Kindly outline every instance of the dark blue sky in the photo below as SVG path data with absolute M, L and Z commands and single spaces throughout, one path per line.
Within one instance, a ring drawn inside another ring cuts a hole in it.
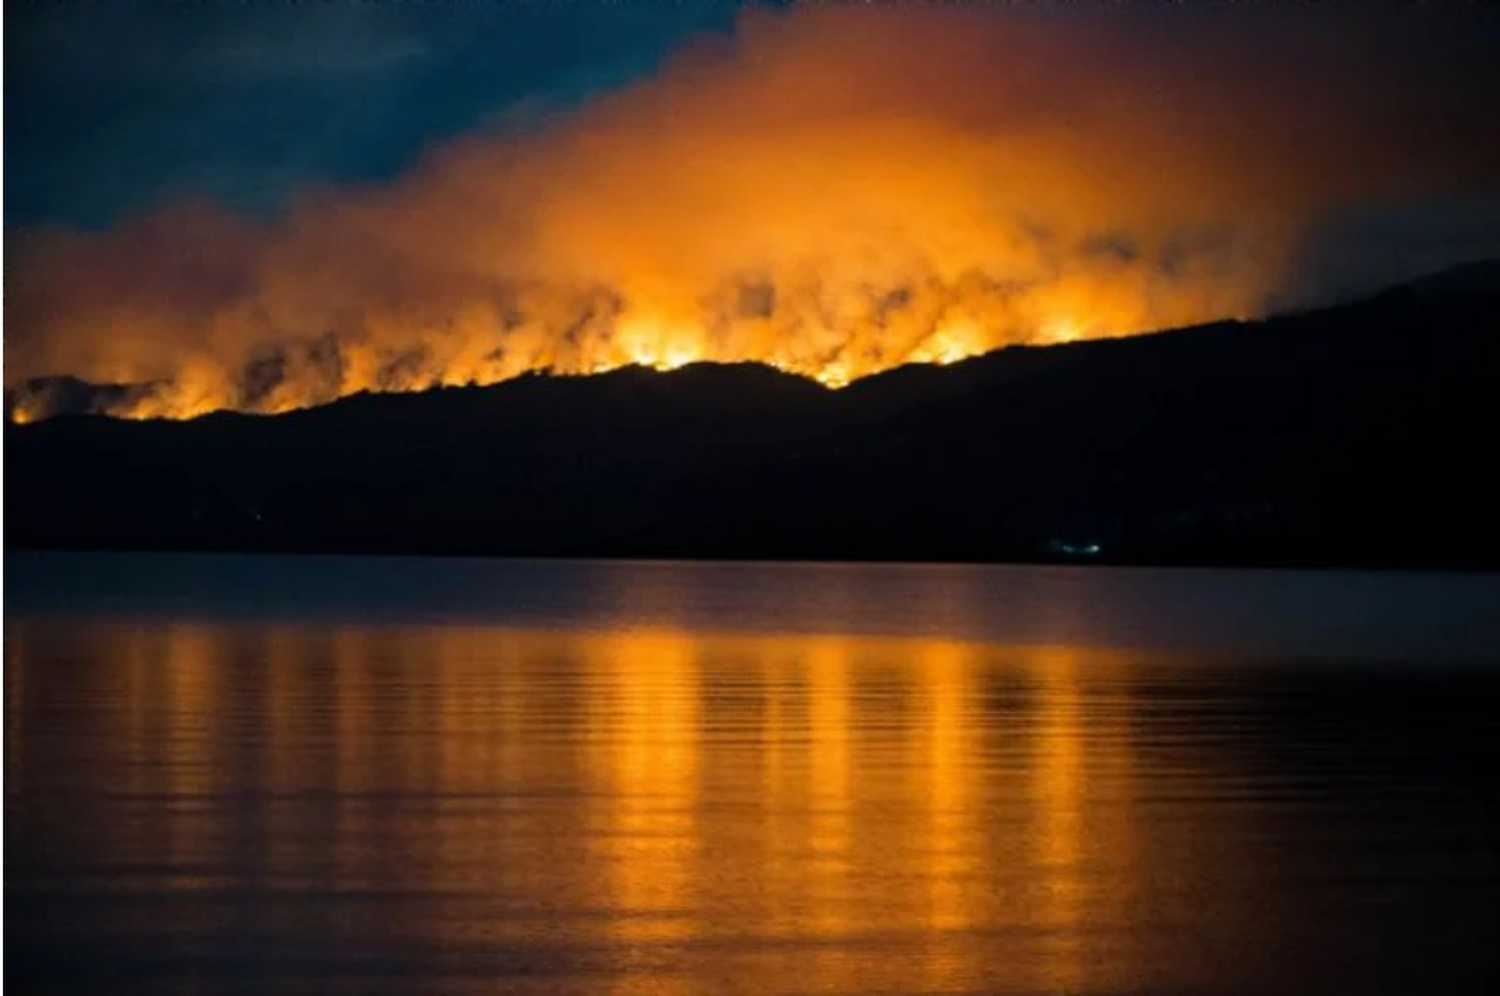
M 728 30 L 737 7 L 724 3 L 487 2 L 483 3 L 314 3 L 67 4 L 49 1 L 8 5 L 5 36 L 6 227 L 61 221 L 93 228 L 178 195 L 201 194 L 250 210 L 274 209 L 299 184 L 386 178 L 410 163 L 427 144 L 489 122 L 523 122 L 527 116 L 552 114 L 589 94 L 650 72 L 665 54 L 694 33 Z

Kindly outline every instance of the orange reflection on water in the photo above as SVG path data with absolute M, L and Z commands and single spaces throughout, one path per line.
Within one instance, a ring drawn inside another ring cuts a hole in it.
M 1050 964 L 1047 978 L 1063 992 L 1074 991 L 1080 982 L 1082 953 L 1078 930 L 1084 907 L 1083 882 L 1079 864 L 1083 858 L 1081 806 L 1084 800 L 1084 737 L 1077 657 L 1069 648 L 1048 648 L 1038 651 L 1032 661 L 1038 677 L 1039 703 L 1036 724 L 1034 787 L 1036 802 L 1038 865 L 1045 875 L 1039 919 L 1045 927 Z
M 931 783 L 928 791 L 929 821 L 929 926 L 935 930 L 956 930 L 971 925 L 975 859 L 968 849 L 974 790 L 971 780 L 976 770 L 974 733 L 969 712 L 972 702 L 969 680 L 972 649 L 961 644 L 933 641 L 919 656 L 920 675 L 928 710 L 923 732 L 927 741 L 925 770 Z
M 807 761 L 803 808 L 806 824 L 791 836 L 797 845 L 777 859 L 783 862 L 780 879 L 793 916 L 781 920 L 789 937 L 830 940 L 856 933 L 861 923 L 861 899 L 851 882 L 854 861 L 851 834 L 855 789 L 851 767 L 850 640 L 821 636 L 808 641 L 801 664 L 807 684 Z M 857 959 L 843 946 L 824 943 L 814 948 L 805 969 L 810 986 L 823 991 L 841 991 L 850 987 Z
M 807 920 L 800 926 L 819 934 L 835 935 L 849 928 L 850 913 L 847 907 L 845 878 L 848 868 L 850 806 L 849 709 L 850 705 L 848 648 L 838 640 L 820 639 L 811 642 L 806 658 L 810 703 L 810 821 L 807 848 L 811 855 L 806 870 L 813 899 Z
M 692 876 L 700 841 L 696 821 L 699 738 L 697 641 L 682 634 L 647 632 L 602 636 L 585 666 L 598 701 L 591 704 L 585 737 L 586 777 L 595 784 L 597 795 L 590 815 L 591 839 L 597 844 L 590 858 L 602 864 L 602 879 L 609 891 L 608 905 L 622 914 L 612 922 L 618 937 L 631 941 L 665 941 L 685 938 L 693 932 Z
M 934 639 L 708 634 L 674 631 L 563 633 L 460 627 L 169 627 L 103 632 L 96 652 L 127 666 L 101 669 L 132 745 L 122 758 L 93 757 L 95 779 L 178 800 L 216 796 L 215 810 L 151 809 L 156 825 L 115 835 L 122 861 L 160 847 L 165 862 L 219 870 L 201 881 L 171 880 L 182 891 L 247 873 L 224 863 L 254 854 L 251 872 L 287 888 L 424 897 L 392 923 L 374 906 L 351 906 L 343 926 L 451 950 L 502 951 L 565 939 L 594 965 L 589 988 L 657 992 L 710 988 L 702 959 L 720 956 L 740 987 L 953 989 L 1021 984 L 1062 992 L 1105 990 L 1151 954 L 1120 942 L 1147 885 L 1140 853 L 1129 687 L 1110 660 L 1070 648 L 999 648 Z M 23 687 L 25 632 L 7 647 L 8 693 Z M 248 815 L 224 803 L 249 785 L 266 790 Z

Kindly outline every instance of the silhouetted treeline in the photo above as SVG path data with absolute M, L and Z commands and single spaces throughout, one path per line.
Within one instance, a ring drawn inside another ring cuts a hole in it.
M 587 378 L 529 376 L 497 386 L 351 398 L 317 409 L 273 417 L 221 414 L 181 423 L 66 417 L 6 429 L 6 541 L 9 546 L 680 557 L 967 560 L 1077 559 L 1122 562 L 1500 567 L 1500 488 L 1494 468 L 1500 341 L 1500 297 L 1467 282 L 1436 279 L 1354 304 L 1254 323 L 1229 323 L 1118 340 L 1009 349 L 949 367 L 905 367 L 835 391 L 758 365 L 696 365 L 667 374 L 632 368 Z

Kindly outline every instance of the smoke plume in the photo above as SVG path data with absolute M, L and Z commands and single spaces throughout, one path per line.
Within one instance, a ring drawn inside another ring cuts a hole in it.
M 392 184 L 304 191 L 275 219 L 241 216 L 202 201 L 167 205 L 98 233 L 37 229 L 8 235 L 6 382 L 61 375 L 120 386 L 97 406 L 118 415 L 184 417 L 219 408 L 275 412 L 356 392 L 495 382 L 527 371 L 586 372 L 632 363 L 669 367 L 696 360 L 758 360 L 836 384 L 905 362 L 946 362 L 1009 344 L 1125 334 L 1265 311 L 1298 284 L 1299 253 L 1322 220 L 1373 206 L 1496 194 L 1500 170 L 1494 70 L 1460 18 L 1400 16 L 1355 24 L 1318 13 L 1271 19 L 1226 8 L 1142 11 L 821 6 L 743 14 L 732 36 L 700 39 L 645 80 L 540 126 L 505 122 L 434 149 Z

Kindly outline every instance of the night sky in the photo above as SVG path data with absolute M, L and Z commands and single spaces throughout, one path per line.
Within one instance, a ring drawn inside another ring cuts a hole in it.
M 649 74 L 669 51 L 697 33 L 730 31 L 738 7 L 722 3 L 268 3 L 146 4 L 21 2 L 8 5 L 5 39 L 7 180 L 5 224 L 9 227 L 58 222 L 94 228 L 176 196 L 203 195 L 249 211 L 273 211 L 299 185 L 387 179 L 412 163 L 426 145 L 477 127 L 518 126 L 564 112 L 592 94 Z

